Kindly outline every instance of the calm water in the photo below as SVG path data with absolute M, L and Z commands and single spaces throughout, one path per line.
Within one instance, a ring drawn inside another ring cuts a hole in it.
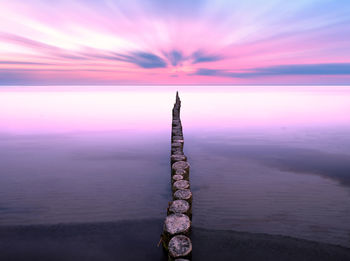
M 194 195 L 193 210 L 193 224 L 198 227 L 278 234 L 350 246 L 350 87 L 179 87 L 183 103 L 182 112 L 185 140 L 185 151 L 192 166 L 191 183 Z M 3 87 L 0 91 L 0 225 L 114 221 L 129 219 L 164 218 L 167 204 L 171 197 L 169 163 L 171 110 L 176 87 L 140 87 L 128 87 L 96 87 Z

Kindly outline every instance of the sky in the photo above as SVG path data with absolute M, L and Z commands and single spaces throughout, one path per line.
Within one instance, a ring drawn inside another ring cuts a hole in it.
M 214 84 L 240 85 L 245 84 L 315 84 L 350 85 L 350 0 L 296 0 L 292 1 L 278 0 L 140 0 L 0 0 L 0 85 L 136 85 L 191 84 L 195 85 Z

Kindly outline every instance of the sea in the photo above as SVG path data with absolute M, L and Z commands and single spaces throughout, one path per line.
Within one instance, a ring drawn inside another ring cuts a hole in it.
M 185 143 L 184 151 L 191 166 L 190 179 L 193 196 L 193 227 L 280 235 L 350 247 L 350 86 L 0 86 L 0 226 L 107 222 L 165 218 L 167 205 L 171 200 L 170 177 L 170 160 L 171 110 L 178 90 L 182 103 L 181 114 Z

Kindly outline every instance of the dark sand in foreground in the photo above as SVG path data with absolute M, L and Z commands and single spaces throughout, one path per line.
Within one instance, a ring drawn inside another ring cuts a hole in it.
M 31 260 L 40 261 L 71 261 L 82 260 L 86 261 L 147 260 L 167 260 L 162 248 L 157 246 L 162 228 L 162 220 L 145 220 L 141 221 L 126 221 L 111 223 L 85 224 L 43 225 L 4 227 L 0 227 L 0 260 L 13 261 Z M 193 227 L 192 236 L 194 246 L 193 255 L 193 260 L 275 260 L 315 260 L 319 261 L 326 260 L 335 261 L 350 260 L 350 249 L 342 247 L 286 237 L 228 231 L 205 230 Z

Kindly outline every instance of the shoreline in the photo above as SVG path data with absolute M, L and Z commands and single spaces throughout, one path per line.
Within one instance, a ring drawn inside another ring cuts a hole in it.
M 162 219 L 149 219 L 145 220 L 129 220 L 113 222 L 42 225 L 28 225 L 0 226 L 0 259 L 17 261 L 28 260 L 50 260 L 54 261 L 87 260 L 95 261 L 100 260 L 167 260 L 167 256 L 161 248 L 157 246 L 162 230 Z M 340 246 L 284 236 L 232 231 L 233 230 L 210 230 L 193 227 L 191 236 L 194 246 L 192 256 L 194 260 L 227 260 L 236 258 L 238 260 L 338 260 L 350 260 L 350 248 Z

